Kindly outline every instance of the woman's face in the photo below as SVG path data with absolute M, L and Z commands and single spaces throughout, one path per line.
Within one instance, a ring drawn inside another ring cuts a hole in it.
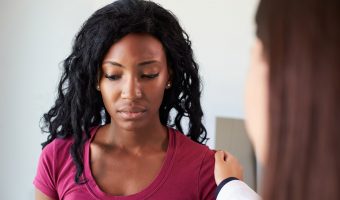
M 246 125 L 249 136 L 252 141 L 254 146 L 257 159 L 263 164 L 266 162 L 268 145 L 267 146 L 268 126 L 268 84 L 268 66 L 267 62 L 264 57 L 263 53 L 263 49 L 262 42 L 258 39 L 256 39 L 253 46 L 251 60 L 251 65 L 249 69 L 246 86 L 246 97 L 245 101 L 246 111 Z
M 150 35 L 146 34 L 129 34 L 111 46 L 104 58 L 101 67 L 102 71 L 99 83 L 99 87 L 105 107 L 111 116 L 111 122 L 121 128 L 128 130 L 133 130 L 153 126 L 157 123 L 160 123 L 159 116 L 159 110 L 163 97 L 166 86 L 170 79 L 169 74 L 166 57 L 162 44 L 157 39 Z

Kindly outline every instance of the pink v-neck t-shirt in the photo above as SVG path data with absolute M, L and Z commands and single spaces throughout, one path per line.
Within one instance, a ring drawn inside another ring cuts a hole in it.
M 140 200 L 144 199 L 161 200 L 208 200 L 215 199 L 215 193 L 216 185 L 214 179 L 214 152 L 205 146 L 194 142 L 177 130 L 169 128 L 169 142 L 164 162 L 160 171 L 152 183 L 141 191 L 135 194 L 126 196 L 114 196 L 106 193 L 100 189 L 92 175 L 90 165 L 90 144 L 98 127 L 91 129 L 91 139 L 86 142 L 84 148 L 84 176 L 87 181 L 82 184 L 76 184 L 74 180 L 76 169 L 69 152 L 70 147 L 72 143 L 72 139 L 56 139 L 45 147 L 40 156 L 36 176 L 33 182 L 36 188 L 52 199 L 71 200 Z

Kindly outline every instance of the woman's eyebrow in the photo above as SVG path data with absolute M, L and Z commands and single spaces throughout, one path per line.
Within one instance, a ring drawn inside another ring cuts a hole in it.
M 147 60 L 149 61 L 144 61 L 138 64 L 137 66 L 143 67 L 143 66 L 155 63 L 159 63 L 159 61 L 155 60 Z M 103 64 L 109 64 L 113 66 L 122 67 L 123 67 L 125 66 L 117 62 L 113 61 L 104 61 Z
M 107 64 L 106 63 L 110 64 L 114 66 L 121 67 L 125 67 L 123 65 L 114 61 L 104 61 L 103 64 Z
M 149 61 L 144 61 L 138 64 L 138 66 L 144 66 L 150 64 L 157 63 L 160 61 L 154 60 L 147 60 Z

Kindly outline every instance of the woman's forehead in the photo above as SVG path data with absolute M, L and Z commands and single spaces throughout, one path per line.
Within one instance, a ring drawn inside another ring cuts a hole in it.
M 162 45 L 160 41 L 154 37 L 148 34 L 129 34 L 117 42 L 112 45 L 109 50 L 104 59 L 104 60 L 109 59 L 113 59 L 118 62 L 119 60 L 134 59 L 145 60 L 143 61 L 152 60 L 163 60 L 165 57 L 165 53 Z

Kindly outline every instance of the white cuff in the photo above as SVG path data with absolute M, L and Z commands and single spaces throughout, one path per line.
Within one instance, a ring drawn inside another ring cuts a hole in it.
M 225 184 L 219 192 L 216 200 L 261 200 L 261 197 L 246 184 L 243 182 L 239 180 L 233 180 Z

